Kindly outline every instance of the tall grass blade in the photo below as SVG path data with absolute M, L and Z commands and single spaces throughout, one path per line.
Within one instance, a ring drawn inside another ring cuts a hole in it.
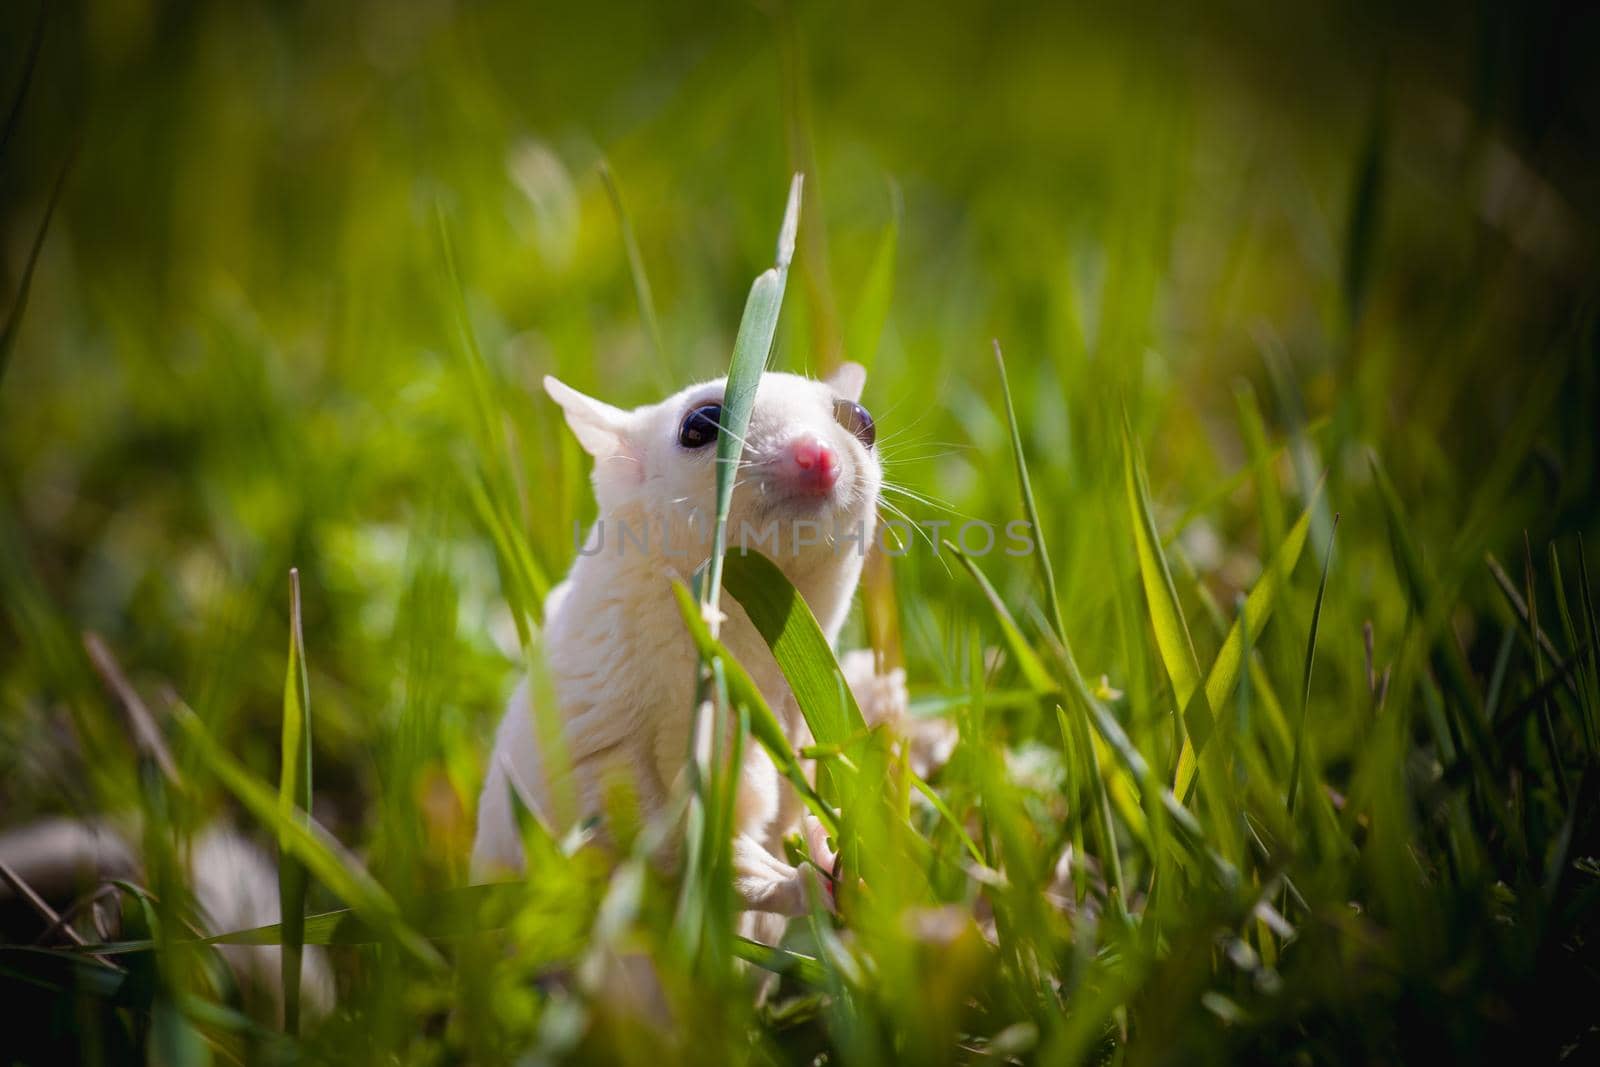
M 1496 751 L 1490 742 L 1482 702 L 1461 649 L 1451 633 L 1436 633 L 1444 624 L 1443 614 L 1450 600 L 1430 582 L 1397 491 L 1374 452 L 1368 458 L 1382 505 L 1392 553 L 1412 613 L 1422 621 L 1434 672 L 1441 680 L 1449 699 L 1443 701 L 1447 723 L 1459 737 L 1487 812 L 1508 834 L 1512 833 L 1495 774 Z
M 734 597 L 768 645 L 791 688 L 817 744 L 842 745 L 866 729 L 862 714 L 826 639 L 808 605 L 777 565 L 758 551 L 741 551 L 729 554 L 724 575 L 725 588 Z
M 1058 686 L 1040 657 L 1027 641 L 1020 628 L 988 578 L 967 555 L 947 540 L 944 544 L 945 550 L 951 552 L 976 582 L 993 611 L 1009 652 L 1029 687 L 1037 694 L 1045 695 L 1057 692 Z
M 530 569 L 531 555 L 519 541 L 517 532 L 506 522 L 492 499 L 486 479 L 477 473 L 469 473 L 466 478 L 469 501 L 492 542 L 502 591 L 523 649 L 528 649 L 534 639 L 534 628 L 542 622 L 542 601 L 549 588 L 536 564 Z
M 1122 431 L 1124 454 L 1124 490 L 1135 537 L 1141 580 L 1145 591 L 1157 644 L 1180 707 L 1187 703 L 1199 681 L 1199 665 L 1192 638 L 1178 599 L 1170 569 L 1161 550 L 1161 541 L 1154 518 L 1142 453 L 1134 436 L 1127 414 L 1122 411 Z
M 156 720 L 128 678 L 108 645 L 98 634 L 87 632 L 83 636 L 83 645 L 90 662 L 107 690 L 115 697 L 125 716 L 129 732 L 142 763 L 149 763 L 169 786 L 181 787 L 181 779 L 174 759 Z
M 305 659 L 301 594 L 298 569 L 290 569 L 290 638 L 284 690 L 278 813 L 286 823 L 308 820 L 312 804 L 312 742 L 309 682 Z M 307 890 L 306 866 L 290 851 L 285 835 L 280 832 L 278 869 L 281 913 L 284 933 L 281 961 L 285 1031 L 292 1035 L 298 1033 L 305 901 Z
M 495 545 L 503 589 L 525 652 L 533 640 L 533 627 L 542 616 L 542 602 L 551 585 L 528 546 L 519 515 L 514 473 L 515 460 L 496 399 L 493 373 L 476 337 L 450 231 L 442 206 L 436 205 L 435 218 L 454 315 L 460 356 L 465 370 L 482 477 L 467 474 L 467 487 L 473 505 Z
M 944 822 L 951 827 L 957 837 L 974 861 L 982 865 L 987 865 L 987 861 L 981 850 L 945 801 L 931 785 L 913 773 L 908 772 L 912 786 L 925 798 Z
M 1333 542 L 1331 537 L 1325 557 L 1313 608 L 1305 655 L 1301 689 L 1302 701 L 1299 719 L 1295 734 L 1287 801 L 1287 808 L 1291 814 L 1294 810 L 1300 777 L 1301 762 L 1303 757 L 1304 738 L 1309 712 L 1312 674 L 1321 612 L 1324 600 L 1327 579 L 1333 555 Z M 1332 533 L 1336 534 L 1340 516 L 1338 512 L 1334 514 Z
M 845 355 L 871 370 L 877 354 L 892 300 L 901 205 L 898 187 L 891 183 L 892 213 L 881 237 L 859 299 L 846 330 Z M 903 666 L 902 638 L 892 559 L 882 551 L 870 551 L 865 559 L 859 584 L 867 642 L 887 669 Z
M 1029 645 L 1011 614 L 987 577 L 971 558 L 947 540 L 943 549 L 952 553 L 978 585 L 994 614 L 1011 656 L 1031 688 L 1040 696 L 1051 696 L 1063 691 L 1035 650 Z M 1110 814 L 1108 791 L 1086 728 L 1083 724 L 1070 725 L 1063 720 L 1063 742 L 1071 741 L 1071 747 L 1082 750 L 1092 778 L 1091 798 L 1096 806 L 1096 833 L 1104 838 L 1098 843 L 1113 880 L 1120 909 L 1126 902 L 1126 887 L 1121 881 L 1121 871 Z M 1094 702 L 1094 697 L 1078 671 L 1069 648 L 1064 641 L 1057 640 L 1055 644 L 1068 677 L 1065 691 L 1073 693 L 1081 702 Z
M 1551 577 L 1558 613 L 1571 657 L 1576 661 L 1575 679 L 1579 692 L 1575 713 L 1587 749 L 1592 756 L 1596 749 L 1596 740 L 1592 732 L 1593 708 L 1591 701 L 1591 680 L 1588 675 L 1584 648 L 1569 603 L 1556 546 L 1553 541 L 1548 547 L 1551 570 Z
M 198 716 L 181 702 L 173 707 L 173 718 L 200 760 L 245 809 L 278 837 L 282 849 L 303 862 L 309 875 L 347 903 L 358 915 L 415 959 L 433 968 L 444 965 L 436 950 L 406 924 L 395 901 L 359 862 L 307 813 L 285 815 L 273 790 L 227 753 L 217 743 Z
M 717 449 L 712 548 L 705 571 L 698 576 L 699 612 L 708 636 L 714 644 L 722 621 L 720 602 L 727 538 L 726 529 L 736 477 L 758 388 L 771 354 L 799 220 L 802 174 L 793 177 L 777 243 L 774 266 L 761 274 L 751 286 L 736 338 L 723 396 Z M 696 786 L 687 810 L 689 845 L 676 939 L 684 954 L 697 960 L 707 958 L 700 935 L 710 899 L 727 905 L 732 886 L 715 873 L 728 867 L 731 839 L 719 834 L 716 814 L 733 802 L 724 794 L 736 788 L 736 768 L 728 768 L 722 748 L 728 733 L 724 723 L 731 689 L 724 687 L 732 678 L 717 678 L 714 657 L 701 645 L 702 661 L 692 711 L 690 764 Z M 711 699 L 712 765 L 695 773 L 701 760 L 693 746 L 708 724 L 702 721 L 708 695 Z M 740 722 L 747 713 L 753 722 L 761 715 L 745 701 Z M 727 907 L 717 908 L 719 918 L 731 920 Z M 735 738 L 734 748 L 742 747 L 742 738 Z M 726 921 L 714 928 L 726 929 Z
M 1140 788 L 1147 808 L 1154 814 L 1157 808 L 1180 829 L 1179 840 L 1193 856 L 1207 861 L 1213 873 L 1223 885 L 1233 886 L 1238 875 L 1227 862 L 1207 847 L 1205 831 L 1193 813 L 1179 801 L 1176 795 L 1162 784 L 1119 722 L 1100 701 L 1085 692 L 1084 696 L 1091 720 L 1099 734 Z
M 721 430 L 717 444 L 717 470 L 713 546 L 707 576 L 701 594 L 712 622 L 712 634 L 717 632 L 716 610 L 719 598 L 726 545 L 726 526 L 738 466 L 757 390 L 770 356 L 790 263 L 793 259 L 800 209 L 803 175 L 794 175 L 777 246 L 775 265 L 757 278 L 750 290 L 736 339 L 722 403 Z
M 1590 584 L 1583 539 L 1580 533 L 1577 539 L 1579 570 L 1578 576 L 1580 603 L 1582 608 L 1588 659 L 1587 670 L 1590 715 L 1592 719 L 1591 732 L 1600 731 L 1600 646 L 1597 642 L 1600 629 Z
M 418 929 L 430 939 L 449 940 L 501 930 L 514 923 L 526 905 L 528 885 L 520 880 L 452 888 L 420 897 L 415 901 Z M 319 946 L 355 946 L 381 943 L 386 936 L 349 907 L 306 916 L 303 926 L 303 944 Z M 733 954 L 775 974 L 791 974 L 810 985 L 822 984 L 826 974 L 813 957 L 737 937 L 731 947 Z M 198 945 L 270 946 L 283 944 L 286 935 L 282 923 L 223 932 L 192 942 Z M 67 960 L 93 959 L 93 954 L 117 957 L 152 951 L 159 947 L 153 939 L 89 944 L 56 955 Z M 121 978 L 121 973 L 101 966 L 93 967 L 94 973 Z
M 46 15 L 51 6 L 48 0 L 40 0 L 29 41 L 28 48 L 16 89 L 14 90 L 4 126 L 0 131 L 0 160 L 4 160 L 12 138 L 18 125 L 22 111 L 32 83 L 44 36 Z
M 1278 460 L 1292 445 L 1286 444 L 1274 450 L 1269 444 L 1265 420 L 1256 393 L 1249 383 L 1242 381 L 1236 384 L 1234 392 L 1242 434 L 1252 463 L 1242 473 L 1254 473 L 1266 545 L 1273 551 L 1281 543 L 1284 533 L 1284 508 L 1277 473 Z
M 1430 581 L 1397 491 L 1375 454 L 1369 454 L 1369 461 L 1383 507 L 1392 549 L 1403 586 L 1418 617 L 1427 620 L 1440 611 L 1443 601 Z M 1466 735 L 1476 751 L 1475 758 L 1487 759 L 1481 714 L 1482 705 L 1459 647 L 1453 640 L 1435 640 L 1435 654 L 1445 683 L 1465 713 L 1455 716 L 1467 724 Z
M 995 339 L 992 343 L 1004 401 L 1009 438 L 1015 470 L 1026 517 L 1033 531 L 1035 542 L 1034 556 L 1039 570 L 1049 612 L 1049 620 L 1058 640 L 1065 641 L 1063 618 L 1053 568 L 1041 524 L 1021 441 L 1019 427 L 999 340 Z
M 1087 776 L 1086 785 L 1095 820 L 1092 826 L 1100 856 L 1107 865 L 1108 881 L 1115 894 L 1114 908 L 1125 918 L 1127 903 L 1124 875 L 1112 817 L 1110 801 L 1098 754 L 1089 732 L 1085 715 L 1071 716 L 1057 703 L 1056 716 L 1065 751 L 1077 754 Z
M 674 582 L 674 589 L 685 625 L 703 658 L 720 660 L 725 674 L 728 698 L 735 706 L 742 705 L 748 710 L 750 732 L 769 754 L 780 772 L 796 787 L 807 806 L 831 834 L 838 832 L 838 822 L 833 812 L 812 787 L 782 727 L 759 689 L 742 666 L 712 633 L 700 609 L 700 603 L 682 583 Z
M 1134 537 L 1141 579 L 1158 650 L 1172 686 L 1177 709 L 1193 721 L 1181 721 L 1182 741 L 1177 766 L 1178 779 L 1193 771 L 1198 748 L 1205 743 L 1213 728 L 1213 715 L 1205 702 L 1190 702 L 1199 686 L 1200 668 L 1193 641 L 1179 602 L 1154 519 L 1142 456 L 1125 409 L 1122 413 L 1124 490 Z
M 996 338 L 992 342 L 1005 408 L 1009 442 L 1025 514 L 1033 532 L 1035 544 L 1034 556 L 1045 595 L 1049 621 L 1056 643 L 1069 663 L 1072 659 L 1047 539 L 1041 523 L 1022 444 L 1018 420 L 1000 343 Z M 1095 745 L 1091 739 L 1084 711 L 1069 719 L 1064 709 L 1057 705 L 1058 720 L 1065 752 L 1079 751 L 1088 777 L 1087 785 L 1096 816 L 1093 826 L 1098 850 L 1108 869 L 1118 914 L 1125 916 L 1127 897 L 1110 809 L 1110 800 Z M 978 584 L 993 609 L 1012 654 L 1030 685 L 1042 694 L 1053 683 L 1046 667 L 1024 640 L 1019 629 L 985 575 L 965 554 L 958 551 L 956 556 Z
M 892 206 L 890 221 L 885 225 L 855 309 L 846 328 L 845 355 L 872 371 L 893 298 L 896 253 L 902 205 L 898 186 L 890 182 Z M 859 585 L 868 645 L 879 655 L 886 670 L 903 665 L 902 638 L 892 559 L 882 551 L 870 551 L 865 560 Z
M 1525 563 L 1524 572 L 1526 602 L 1528 609 L 1528 623 L 1532 632 L 1535 684 L 1542 688 L 1545 681 L 1543 656 L 1540 649 L 1540 639 L 1544 632 L 1540 623 L 1535 577 L 1530 540 L 1524 530 Z M 1540 702 L 1540 722 L 1553 773 L 1564 806 L 1570 804 L 1569 790 L 1560 741 L 1556 733 L 1549 699 Z
M 29 250 L 12 304 L 0 333 L 0 383 L 3 381 L 20 329 L 21 322 L 26 308 L 37 263 L 71 166 L 70 158 L 58 173 L 44 213 Z
M 1196 690 L 1193 700 L 1205 699 L 1210 709 L 1224 706 L 1246 663 L 1244 652 L 1246 628 L 1252 645 L 1256 643 L 1272 613 L 1278 596 L 1286 585 L 1303 551 L 1320 495 L 1320 484 L 1299 518 L 1286 534 L 1278 551 L 1247 596 L 1243 613 L 1232 625 L 1206 677 L 1205 685 Z M 1197 766 L 1195 757 L 1185 761 L 1180 759 L 1173 791 L 1180 799 L 1187 801 Z M 1186 712 L 1185 719 L 1195 718 Z
M 1535 647 L 1554 662 L 1562 658 L 1560 652 L 1546 633 L 1533 627 L 1531 623 L 1528 603 L 1496 556 L 1491 552 L 1485 554 L 1485 563 L 1497 588 L 1517 619 L 1522 625 L 1524 636 L 1528 639 L 1530 655 Z M 1579 695 L 1576 686 L 1569 677 L 1566 683 L 1574 698 Z
M 1387 111 L 1387 93 L 1380 87 L 1369 118 L 1366 139 L 1356 172 L 1346 224 L 1343 264 L 1343 295 L 1347 322 L 1352 326 L 1359 320 L 1371 279 L 1380 225 L 1386 171 Z

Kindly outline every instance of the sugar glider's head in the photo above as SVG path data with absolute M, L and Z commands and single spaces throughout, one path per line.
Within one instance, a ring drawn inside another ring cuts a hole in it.
M 859 364 L 845 363 L 824 381 L 786 373 L 765 373 L 759 382 L 737 474 L 728 527 L 729 547 L 743 544 L 785 562 L 828 554 L 861 553 L 871 544 L 882 475 L 873 420 L 860 402 L 866 372 Z M 623 523 L 646 529 L 652 549 L 667 541 L 672 549 L 703 553 L 714 520 L 717 441 L 725 433 L 723 413 L 725 378 L 694 385 L 659 403 L 625 411 L 583 395 L 550 376 L 545 378 L 545 390 L 561 407 L 579 443 L 595 458 L 594 481 L 601 517 L 614 527 L 605 534 L 623 552 L 631 546 L 619 539 Z

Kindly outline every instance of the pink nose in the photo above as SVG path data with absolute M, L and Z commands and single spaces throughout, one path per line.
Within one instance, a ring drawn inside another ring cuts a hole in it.
M 785 451 L 785 472 L 800 491 L 821 495 L 829 492 L 838 481 L 840 472 L 838 455 L 833 448 L 813 435 L 806 434 L 798 437 L 789 443 Z

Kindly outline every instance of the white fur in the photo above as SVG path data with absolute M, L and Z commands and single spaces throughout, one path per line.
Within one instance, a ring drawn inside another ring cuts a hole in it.
M 697 658 L 670 587 L 673 578 L 686 581 L 708 556 L 707 537 L 714 512 L 715 446 L 686 450 L 676 440 L 683 416 L 697 405 L 722 400 L 724 381 L 696 384 L 659 403 L 624 413 L 547 377 L 546 388 L 595 462 L 593 480 L 606 539 L 597 554 L 581 555 L 546 603 L 545 645 L 556 709 L 534 708 L 527 681 L 518 688 L 499 727 L 480 805 L 472 866 L 475 879 L 522 867 L 524 859 L 509 790 L 560 832 L 571 818 L 601 814 L 612 782 L 631 788 L 644 815 L 659 811 L 688 762 Z M 858 400 L 865 376 L 859 365 L 847 364 L 827 382 L 768 372 L 759 383 L 728 526 L 730 545 L 737 546 L 744 522 L 755 532 L 776 518 L 780 532 L 778 544 L 751 545 L 773 557 L 804 597 L 831 643 L 845 621 L 864 554 L 855 544 L 796 546 L 791 528 L 797 518 L 850 534 L 858 526 L 870 546 L 882 473 L 877 456 L 840 425 L 833 412 L 836 400 Z M 782 861 L 781 838 L 799 825 L 800 805 L 759 745 L 747 744 L 736 803 L 735 886 L 748 909 L 791 915 L 803 912 L 815 877 Z M 810 739 L 786 682 L 765 644 L 736 602 L 723 596 L 722 638 L 759 687 L 797 745 Z M 822 502 L 790 496 L 778 469 L 784 447 L 799 434 L 814 434 L 836 449 L 842 473 L 832 495 Z M 869 684 L 871 671 L 852 687 L 886 692 L 902 709 L 864 708 L 871 719 L 893 717 L 904 708 L 904 686 Z M 629 541 L 619 553 L 618 523 L 650 533 L 647 550 Z M 538 738 L 558 736 L 566 752 L 555 756 Z

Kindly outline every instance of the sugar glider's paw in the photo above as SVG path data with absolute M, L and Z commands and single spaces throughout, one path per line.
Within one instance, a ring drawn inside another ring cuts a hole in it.
M 909 698 L 903 668 L 897 668 L 885 673 L 878 673 L 875 653 L 869 649 L 847 651 L 841 659 L 841 668 L 868 726 L 888 725 L 898 731 L 909 715 Z
M 837 863 L 837 853 L 829 847 L 827 831 L 821 822 L 807 811 L 802 817 L 801 829 L 811 860 L 822 869 L 831 872 Z
M 830 879 L 808 861 L 793 867 L 769 853 L 753 838 L 742 836 L 735 840 L 733 857 L 736 892 L 744 909 L 769 912 L 791 917 L 809 914 L 814 900 L 830 911 L 836 910 Z
M 830 911 L 837 912 L 839 891 L 847 876 L 841 856 L 829 844 L 827 831 L 820 821 L 808 812 L 802 816 L 801 828 L 811 860 L 825 876 L 825 886 L 828 894 L 827 903 Z M 855 884 L 865 885 L 858 877 Z
M 909 763 L 914 773 L 924 779 L 939 770 L 950 759 L 958 740 L 958 732 L 954 724 L 943 718 L 909 718 L 906 738 L 909 749 Z
M 906 744 L 909 764 L 914 773 L 925 778 L 947 762 L 955 747 L 958 735 L 954 725 L 943 719 L 911 717 L 909 709 L 909 697 L 903 669 L 899 667 L 882 674 L 877 671 L 875 653 L 868 649 L 846 652 L 841 659 L 841 668 L 869 727 L 886 726 Z

